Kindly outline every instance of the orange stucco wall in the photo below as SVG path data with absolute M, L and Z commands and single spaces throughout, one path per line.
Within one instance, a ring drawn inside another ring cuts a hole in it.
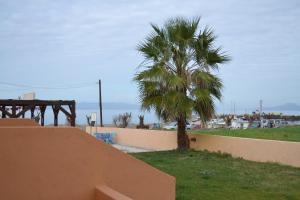
M 24 200 L 59 200 L 87 200 L 96 199 L 101 199 L 101 193 L 97 192 L 96 188 L 102 185 L 104 185 L 129 198 L 136 199 L 151 200 L 155 199 L 160 200 L 175 200 L 175 178 L 168 175 L 154 168 L 139 160 L 97 140 L 84 132 L 76 128 L 67 127 L 63 128 L 45 127 L 1 127 L 0 132 L 0 199 L 11 200 L 21 199 Z
M 263 162 L 276 162 L 293 166 L 300 167 L 300 142 L 291 142 L 270 140 L 256 139 L 234 137 L 222 136 L 207 135 L 195 134 L 190 134 L 188 138 L 195 138 L 196 141 L 191 140 L 190 144 L 192 149 L 199 150 L 206 150 L 214 152 L 218 151 L 228 153 L 236 157 L 241 157 L 248 160 Z
M 104 185 L 102 185 L 96 188 L 96 195 L 95 200 L 127 200 L 132 200 L 134 199 L 130 198 L 127 196 L 116 191 L 111 188 Z
M 13 119 L 7 118 L 2 118 L 4 119 L 0 119 L 0 127 L 3 126 L 39 126 L 39 124 L 34 121 L 36 120 L 28 119 L 24 119 L 26 118 L 22 119 L 18 118 Z
M 86 132 L 91 133 L 95 133 L 97 128 L 97 132 L 112 132 L 116 133 L 116 143 L 120 144 L 125 145 L 143 148 L 145 149 L 158 150 L 172 150 L 177 148 L 177 135 L 175 131 L 152 130 L 142 129 L 119 128 L 109 127 L 86 127 Z

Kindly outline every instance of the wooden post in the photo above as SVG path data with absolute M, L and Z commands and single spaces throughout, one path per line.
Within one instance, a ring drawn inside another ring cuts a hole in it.
M 59 110 L 59 106 L 55 105 L 52 106 L 52 107 L 54 115 L 54 126 L 58 126 L 58 118 Z
M 25 111 L 22 115 L 22 118 L 25 118 Z M 25 106 L 22 106 L 22 110 L 26 109 L 25 108 Z
M 101 79 L 99 79 L 99 102 L 100 116 L 100 126 L 103 127 L 102 111 L 102 96 L 101 83 Z
M 34 116 L 35 106 L 32 106 L 31 109 L 31 119 L 34 119 Z
M 6 118 L 6 115 L 4 111 L 3 113 L 4 110 L 5 112 L 6 107 L 7 106 L 2 106 L 2 113 L 2 118 Z
M 12 118 L 16 118 L 16 105 L 14 105 L 16 104 L 12 105 Z
M 44 126 L 44 118 L 45 114 L 46 106 L 40 106 L 41 116 L 41 126 Z
M 41 125 L 43 126 L 45 122 L 45 113 L 47 106 L 52 106 L 53 111 L 54 115 L 54 125 L 57 126 L 58 124 L 58 116 L 60 109 L 70 120 L 70 122 L 71 126 L 75 126 L 76 120 L 76 103 L 74 100 L 70 101 L 58 100 L 22 100 L 4 99 L 0 99 L 0 110 L 2 113 L 0 117 L 4 118 L 8 117 L 10 118 L 14 118 L 25 117 L 25 113 L 30 110 L 31 114 L 31 118 L 34 119 L 34 112 L 36 107 L 40 107 L 39 108 L 41 112 Z M 69 106 L 70 110 L 70 111 L 65 110 L 62 106 Z M 21 111 L 18 112 L 17 108 L 21 108 Z M 10 109 L 11 107 L 11 111 L 9 110 L 5 110 L 9 108 Z
M 76 114 L 75 110 L 77 110 L 75 108 L 76 104 L 75 106 L 75 101 L 73 101 L 71 105 L 69 107 L 71 113 L 71 117 L 70 120 L 71 126 L 75 126 L 76 124 Z

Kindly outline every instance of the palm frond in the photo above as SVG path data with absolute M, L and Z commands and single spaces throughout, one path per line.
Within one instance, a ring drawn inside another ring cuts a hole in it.
M 134 79 L 138 84 L 142 108 L 147 110 L 154 109 L 158 116 L 166 120 L 172 120 L 176 119 L 180 116 L 190 116 L 193 110 L 199 113 L 200 117 L 204 122 L 214 115 L 215 109 L 214 100 L 220 100 L 223 86 L 222 81 L 210 72 L 218 69 L 220 64 L 226 63 L 230 60 L 229 56 L 224 53 L 220 47 L 216 48 L 214 43 L 216 39 L 213 29 L 206 27 L 202 30 L 199 28 L 200 18 L 187 19 L 182 17 L 169 19 L 162 28 L 152 23 L 151 26 L 153 30 L 138 46 L 137 50 L 144 56 L 145 60 L 141 65 L 145 68 L 135 75 Z

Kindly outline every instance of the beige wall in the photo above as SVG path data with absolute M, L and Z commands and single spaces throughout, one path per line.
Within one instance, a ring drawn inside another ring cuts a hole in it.
M 270 140 L 245 138 L 221 136 L 194 134 L 189 134 L 189 138 L 195 138 L 197 141 L 190 141 L 191 148 L 198 150 L 207 150 L 213 152 L 221 152 L 228 153 L 235 157 L 241 157 L 248 160 L 263 162 L 275 162 L 300 167 L 300 142 L 291 142 Z M 175 131 L 145 130 L 137 129 L 105 127 L 98 127 L 97 132 L 113 132 L 117 133 L 116 142 L 120 144 L 155 150 L 171 150 L 177 148 L 177 137 Z M 96 128 L 87 127 L 85 131 L 95 133 Z
M 263 162 L 276 162 L 293 166 L 300 167 L 300 142 L 292 142 L 269 140 L 244 138 L 223 136 L 206 135 L 194 134 L 190 134 L 189 137 L 190 139 L 194 138 L 197 141 L 190 141 L 190 145 L 192 149 L 199 150 L 206 150 L 214 152 L 218 151 L 228 153 L 235 157 L 241 157 L 248 160 Z
M 120 195 L 124 197 L 118 199 L 169 200 L 175 200 L 175 178 L 168 175 L 135 158 L 97 140 L 95 138 L 76 128 L 34 127 L 1 127 L 0 132 L 0 199 L 11 200 L 21 199 L 24 200 L 52 200 L 56 199 L 71 200 L 113 199 Z
M 177 148 L 177 135 L 175 131 L 152 130 L 142 129 L 119 128 L 109 127 L 97 127 L 97 131 L 100 132 L 115 132 L 116 134 L 116 143 L 131 146 L 154 150 L 172 150 Z M 96 127 L 86 127 L 86 132 L 91 133 L 95 133 L 96 131 Z
M 35 120 L 30 119 L 12 118 L 2 118 L 4 119 L 0 119 L 0 127 L 3 126 L 39 126 L 39 124 L 35 122 Z

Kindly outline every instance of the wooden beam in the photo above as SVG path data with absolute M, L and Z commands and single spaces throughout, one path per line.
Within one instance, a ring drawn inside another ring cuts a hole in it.
M 61 106 L 59 106 L 59 108 L 67 117 L 71 117 L 71 113 L 70 113 Z
M 59 105 L 52 105 L 52 107 L 54 115 L 54 126 L 58 126 L 58 115 L 60 110 Z
M 0 105 L 10 106 L 14 104 L 17 106 L 34 105 L 38 106 L 41 105 L 50 105 L 48 106 L 55 105 L 69 105 L 76 101 L 72 100 L 64 101 L 66 100 L 24 100 L 4 99 L 6 100 L 0 99 Z
M 3 116 L 4 114 L 5 118 L 4 116 L 5 119 L 7 115 L 9 118 L 12 118 L 12 114 L 11 113 L 7 111 L 5 106 L 2 106 L 0 109 L 1 109 L 2 115 Z
M 69 105 L 69 108 L 71 112 L 71 120 L 70 118 L 71 122 L 71 126 L 75 126 L 76 124 L 76 117 L 75 106 L 75 102 L 76 101 L 72 102 L 73 103 Z
M 12 105 L 12 114 L 11 118 L 17 118 L 16 115 L 16 105 Z
M 22 112 L 22 118 L 26 118 L 25 117 L 26 110 L 23 114 Z M 22 111 L 26 109 L 24 108 L 27 106 L 22 106 Z
M 6 118 L 6 115 L 4 111 L 2 111 L 6 109 L 6 107 L 5 106 L 1 106 L 0 108 L 2 116 L 0 117 L 5 118 Z
M 16 118 L 18 118 L 22 116 L 23 118 L 25 117 L 23 117 L 28 110 L 30 110 L 30 107 L 28 106 L 22 106 L 22 110 L 18 113 L 16 114 Z
M 44 121 L 45 111 L 47 106 L 43 106 L 45 105 L 41 106 L 40 105 L 41 117 L 41 126 L 44 126 Z
M 75 106 L 76 104 L 74 100 L 66 100 L 68 101 L 62 100 L 24 100 L 4 99 L 0 99 L 0 109 L 2 112 L 2 118 L 10 117 L 11 118 L 18 118 L 22 116 L 23 118 L 25 117 L 25 113 L 29 110 L 31 111 L 31 117 L 33 120 L 34 116 L 34 112 L 36 107 L 39 107 L 41 111 L 41 124 L 43 127 L 44 123 L 45 111 L 47 106 L 52 106 L 53 111 L 54 115 L 54 125 L 57 126 L 58 124 L 58 117 L 59 111 L 61 111 L 70 119 L 71 125 L 71 126 L 75 126 L 76 113 Z M 6 110 L 7 106 L 12 108 L 12 113 Z M 69 106 L 70 112 L 69 112 L 62 106 Z M 17 113 L 17 109 L 18 107 L 22 107 L 21 111 Z
M 31 119 L 34 119 L 34 116 L 35 106 L 33 106 L 30 108 L 31 112 Z

